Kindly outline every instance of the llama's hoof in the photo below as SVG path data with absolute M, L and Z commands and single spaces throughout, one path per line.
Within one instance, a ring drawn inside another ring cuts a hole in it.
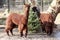
M 11 35 L 14 36 L 15 36 L 15 34 Z
M 25 38 L 27 38 L 27 36 L 22 36 Z
M 50 33 L 47 33 L 48 37 L 49 36 L 53 33 L 48 32 Z
M 7 36 L 10 36 L 8 33 Z
M 23 37 L 23 35 L 20 35 L 20 37 Z
M 28 35 L 25 35 L 25 39 L 27 36 Z

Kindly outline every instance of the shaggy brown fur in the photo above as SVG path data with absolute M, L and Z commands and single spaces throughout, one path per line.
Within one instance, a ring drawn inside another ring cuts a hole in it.
M 44 31 L 48 34 L 50 35 L 53 31 L 53 27 L 54 23 L 52 14 L 41 13 L 40 15 L 40 19 L 42 26 L 42 31 Z
M 42 27 L 42 31 L 44 31 L 48 34 L 51 34 L 53 32 L 54 20 L 55 18 L 52 16 L 54 15 L 48 12 L 39 12 L 35 7 L 34 10 L 37 14 L 37 18 L 38 17 L 40 22 L 41 22 Z
M 7 17 L 6 21 L 6 25 L 5 30 L 8 36 L 9 34 L 9 30 L 13 36 L 13 31 L 12 33 L 13 27 L 14 29 L 16 25 L 18 25 L 18 29 L 21 34 L 21 38 L 22 37 L 24 33 L 25 37 L 27 36 L 27 32 L 28 30 L 27 26 L 29 13 L 30 5 L 26 4 L 25 4 L 24 8 L 25 8 L 24 14 L 22 15 L 14 13 L 12 13 Z

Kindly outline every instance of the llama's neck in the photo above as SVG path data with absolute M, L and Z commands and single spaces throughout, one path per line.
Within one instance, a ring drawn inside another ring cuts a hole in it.
M 59 8 L 56 7 L 60 5 L 57 4 L 57 0 L 54 0 L 52 1 L 51 6 L 49 6 L 48 10 L 47 10 L 49 12 L 52 13 L 55 22 L 56 17 L 60 11 L 59 10 L 60 10 Z M 53 7 L 55 7 L 53 8 Z M 55 9 L 54 9 L 55 8 Z
M 24 12 L 25 17 L 27 17 L 28 19 L 29 13 L 29 8 L 26 8 Z
M 57 11 L 56 13 L 52 12 L 54 20 L 55 21 L 57 15 L 58 15 Z

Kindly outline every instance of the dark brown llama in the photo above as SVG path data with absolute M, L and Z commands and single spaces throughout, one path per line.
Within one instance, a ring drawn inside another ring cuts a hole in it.
M 8 36 L 9 36 L 9 30 L 10 32 L 13 36 L 13 31 L 12 30 L 16 27 L 14 26 L 18 25 L 18 29 L 21 34 L 20 34 L 22 38 L 23 34 L 25 37 L 27 36 L 28 28 L 27 26 L 29 13 L 30 5 L 26 4 L 24 6 L 24 14 L 23 15 L 15 13 L 11 13 L 7 18 L 6 21 L 6 25 L 5 30 Z
M 53 28 L 56 27 L 56 24 L 54 24 L 54 21 L 55 21 L 56 17 L 58 15 L 58 13 L 60 13 L 60 6 L 59 5 L 60 5 L 60 0 L 57 0 L 55 1 L 56 5 L 54 6 L 54 5 L 52 5 L 52 4 L 55 4 L 52 2 L 51 5 L 48 10 L 47 10 L 48 12 L 45 13 L 45 12 L 41 12 L 39 13 L 40 14 L 39 17 L 41 21 L 41 24 L 42 24 L 42 31 L 44 31 L 45 30 L 47 34 L 51 35 L 53 31 Z M 53 0 L 54 1 L 54 0 Z M 50 9 L 51 8 L 51 9 Z M 51 12 L 50 12 L 51 11 Z
M 46 13 L 48 14 L 44 13 L 41 13 L 40 15 L 40 19 L 42 26 L 41 24 L 43 33 L 44 31 L 49 35 L 51 35 L 53 31 L 54 22 L 52 14 L 48 13 L 50 14 Z
M 46 12 L 39 12 L 36 7 L 34 10 L 34 12 L 37 12 L 37 15 L 39 19 L 40 22 L 41 20 L 42 27 L 42 31 L 44 31 L 48 34 L 51 35 L 53 31 L 53 29 L 55 26 L 54 22 L 58 13 L 60 13 L 60 0 L 53 0 L 51 4 L 51 5 Z M 54 5 L 53 6 L 53 4 L 54 4 Z
M 48 12 L 44 13 L 46 12 L 40 12 L 40 16 L 38 17 L 40 22 L 41 22 L 42 29 L 43 33 L 44 31 L 48 34 L 46 35 L 51 35 L 53 32 L 53 28 L 56 27 L 56 23 L 55 25 L 54 22 L 58 13 L 56 11 L 56 14 L 53 14 Z
M 35 11 L 37 15 L 39 19 L 39 20 L 41 23 L 42 31 L 44 31 L 48 34 L 51 34 L 53 30 L 53 27 L 54 23 L 52 14 L 48 12 L 39 12 L 37 8 L 32 9 L 34 10 L 34 13 Z

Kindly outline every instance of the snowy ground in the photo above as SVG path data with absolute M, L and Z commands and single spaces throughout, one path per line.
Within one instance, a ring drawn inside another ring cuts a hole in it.
M 29 32 L 27 38 L 21 37 L 20 37 L 17 29 L 14 29 L 14 32 L 15 36 L 7 36 L 5 32 L 4 33 L 4 29 L 0 29 L 0 40 L 60 40 L 60 31 L 58 30 L 54 31 L 54 33 L 50 36 L 46 36 L 48 35 L 39 33 L 37 34 L 29 34 Z

